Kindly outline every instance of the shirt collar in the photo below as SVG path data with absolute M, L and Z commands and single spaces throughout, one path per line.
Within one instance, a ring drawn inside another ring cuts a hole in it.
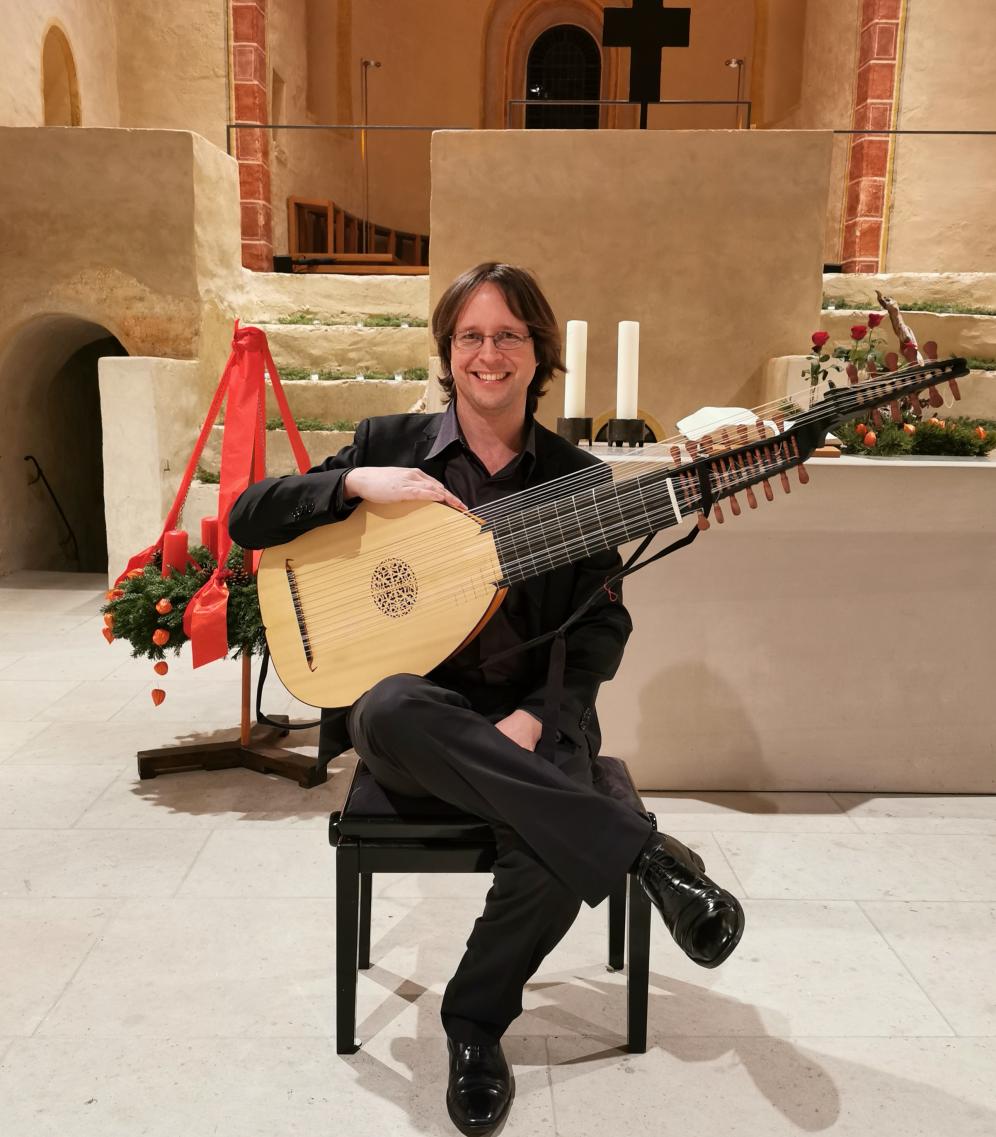
M 443 416 L 439 431 L 431 448 L 426 455 L 427 460 L 438 457 L 455 444 L 467 451 L 471 452 L 464 438 L 456 412 L 456 399 L 452 398 L 448 404 Z M 536 455 L 536 439 L 535 422 L 532 415 L 527 415 L 527 428 L 523 446 L 519 458 L 528 453 L 533 461 Z

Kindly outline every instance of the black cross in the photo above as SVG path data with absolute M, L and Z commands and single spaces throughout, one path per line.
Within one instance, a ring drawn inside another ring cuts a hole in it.
M 631 51 L 629 100 L 641 104 L 641 129 L 647 127 L 647 104 L 660 102 L 661 68 L 661 52 L 664 47 L 689 47 L 690 8 L 663 8 L 663 0 L 633 0 L 632 9 L 608 8 L 604 10 L 602 46 L 629 47 Z

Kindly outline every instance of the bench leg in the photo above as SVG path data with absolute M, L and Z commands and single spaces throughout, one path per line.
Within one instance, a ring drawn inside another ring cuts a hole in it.
M 354 1054 L 359 1047 L 355 1037 L 359 898 L 360 875 L 358 849 L 347 842 L 338 845 L 336 851 L 336 1045 L 338 1054 Z
M 608 971 L 621 971 L 625 964 L 624 958 L 626 931 L 626 877 L 609 893 L 608 918 L 609 951 L 608 964 Z
M 629 928 L 627 992 L 627 1015 L 628 1051 L 634 1053 L 646 1052 L 648 1006 L 651 902 L 634 875 L 629 876 Z
M 359 969 L 370 969 L 370 937 L 372 890 L 372 873 L 368 872 L 360 872 L 358 963 Z

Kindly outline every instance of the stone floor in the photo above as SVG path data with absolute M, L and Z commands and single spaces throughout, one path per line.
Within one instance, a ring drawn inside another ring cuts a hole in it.
M 0 1130 L 7 1137 L 118 1135 L 257 1137 L 453 1133 L 443 1106 L 446 1072 L 438 1004 L 491 878 L 411 874 L 377 879 L 373 912 L 372 969 L 360 978 L 357 1055 L 337 1057 L 333 1041 L 334 855 L 326 842 L 327 817 L 342 792 L 346 768 L 316 791 L 248 772 L 191 773 L 138 782 L 134 750 L 230 729 L 237 717 L 238 667 L 216 662 L 195 677 L 184 655 L 163 683 L 168 699 L 153 709 L 151 668 L 100 637 L 101 578 L 32 573 L 0 579 Z M 529 985 L 523 1014 L 505 1038 L 518 1089 L 506 1134 L 676 1133 L 777 1137 L 796 1133 L 992 1136 L 996 1124 L 996 798 L 788 794 L 648 794 L 659 821 L 701 851 L 712 873 L 743 898 L 749 924 L 739 951 L 716 972 L 699 970 L 682 956 L 654 917 L 648 1053 L 625 1053 L 624 975 L 605 971 L 606 909 L 587 909 Z M 270 706 L 286 707 L 275 686 Z

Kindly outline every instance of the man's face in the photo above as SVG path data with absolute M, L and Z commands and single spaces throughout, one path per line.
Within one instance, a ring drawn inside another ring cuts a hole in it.
M 535 372 L 537 363 L 532 339 L 528 339 L 518 348 L 496 348 L 492 337 L 501 332 L 513 332 L 523 336 L 529 336 L 529 327 L 511 311 L 500 288 L 488 281 L 477 288 L 460 311 L 454 327 L 454 337 L 465 332 L 476 332 L 488 336 L 480 347 L 468 350 L 451 341 L 451 368 L 459 404 L 471 406 L 483 416 L 505 415 L 517 409 L 524 415 L 528 388 Z

